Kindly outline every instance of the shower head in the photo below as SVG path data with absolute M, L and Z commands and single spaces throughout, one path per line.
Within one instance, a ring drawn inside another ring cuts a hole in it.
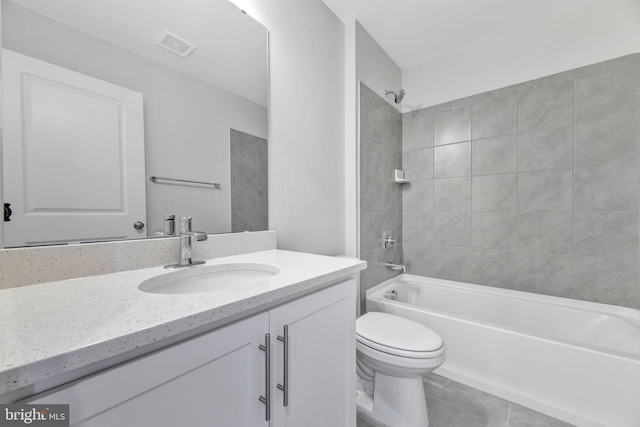
M 390 95 L 390 94 L 394 96 L 394 100 L 396 104 L 399 104 L 403 99 L 406 93 L 404 89 L 401 89 L 396 92 L 389 90 L 385 90 L 385 96 Z

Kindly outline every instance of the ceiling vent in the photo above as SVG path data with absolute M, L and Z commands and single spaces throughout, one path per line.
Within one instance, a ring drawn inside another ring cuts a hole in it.
M 196 46 L 177 36 L 167 31 L 165 31 L 160 34 L 156 40 L 156 44 L 184 58 L 185 58 L 196 49 Z

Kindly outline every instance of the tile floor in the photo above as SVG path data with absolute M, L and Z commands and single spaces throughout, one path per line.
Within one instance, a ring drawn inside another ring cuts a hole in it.
M 425 380 L 424 385 L 430 421 L 430 427 L 571 427 L 572 425 L 539 413 L 519 405 L 445 378 L 435 374 L 431 374 Z M 358 418 L 357 427 L 384 427 L 385 425 L 359 414 Z

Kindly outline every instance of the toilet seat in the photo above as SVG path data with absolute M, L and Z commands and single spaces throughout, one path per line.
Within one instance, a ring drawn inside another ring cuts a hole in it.
M 417 359 L 428 359 L 440 357 L 444 354 L 444 343 L 439 335 L 427 327 L 412 320 L 386 313 L 374 312 L 369 312 L 357 319 L 356 324 L 356 339 L 358 343 L 375 350 L 398 357 Z
M 407 350 L 404 350 L 388 346 L 368 340 L 356 334 L 356 341 L 357 343 L 376 351 L 382 352 L 396 357 L 416 359 L 429 359 L 438 357 L 444 354 L 444 344 L 439 348 L 433 351 L 425 352 L 419 352 Z
M 430 357 L 418 358 L 404 357 L 381 351 L 370 347 L 357 340 L 356 347 L 359 359 L 364 361 L 376 371 L 400 377 L 420 375 L 426 370 L 431 370 L 436 368 L 444 362 L 445 358 L 444 347 L 440 350 L 431 354 Z

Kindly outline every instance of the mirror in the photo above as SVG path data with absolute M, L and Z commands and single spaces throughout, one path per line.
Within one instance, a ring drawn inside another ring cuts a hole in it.
M 2 0 L 3 200 L 12 212 L 3 229 L 4 247 L 28 246 L 164 236 L 167 215 L 175 215 L 177 231 L 181 215 L 192 215 L 194 230 L 216 233 L 267 230 L 267 29 L 226 0 L 135 0 L 103 0 L 95 3 L 84 0 Z

